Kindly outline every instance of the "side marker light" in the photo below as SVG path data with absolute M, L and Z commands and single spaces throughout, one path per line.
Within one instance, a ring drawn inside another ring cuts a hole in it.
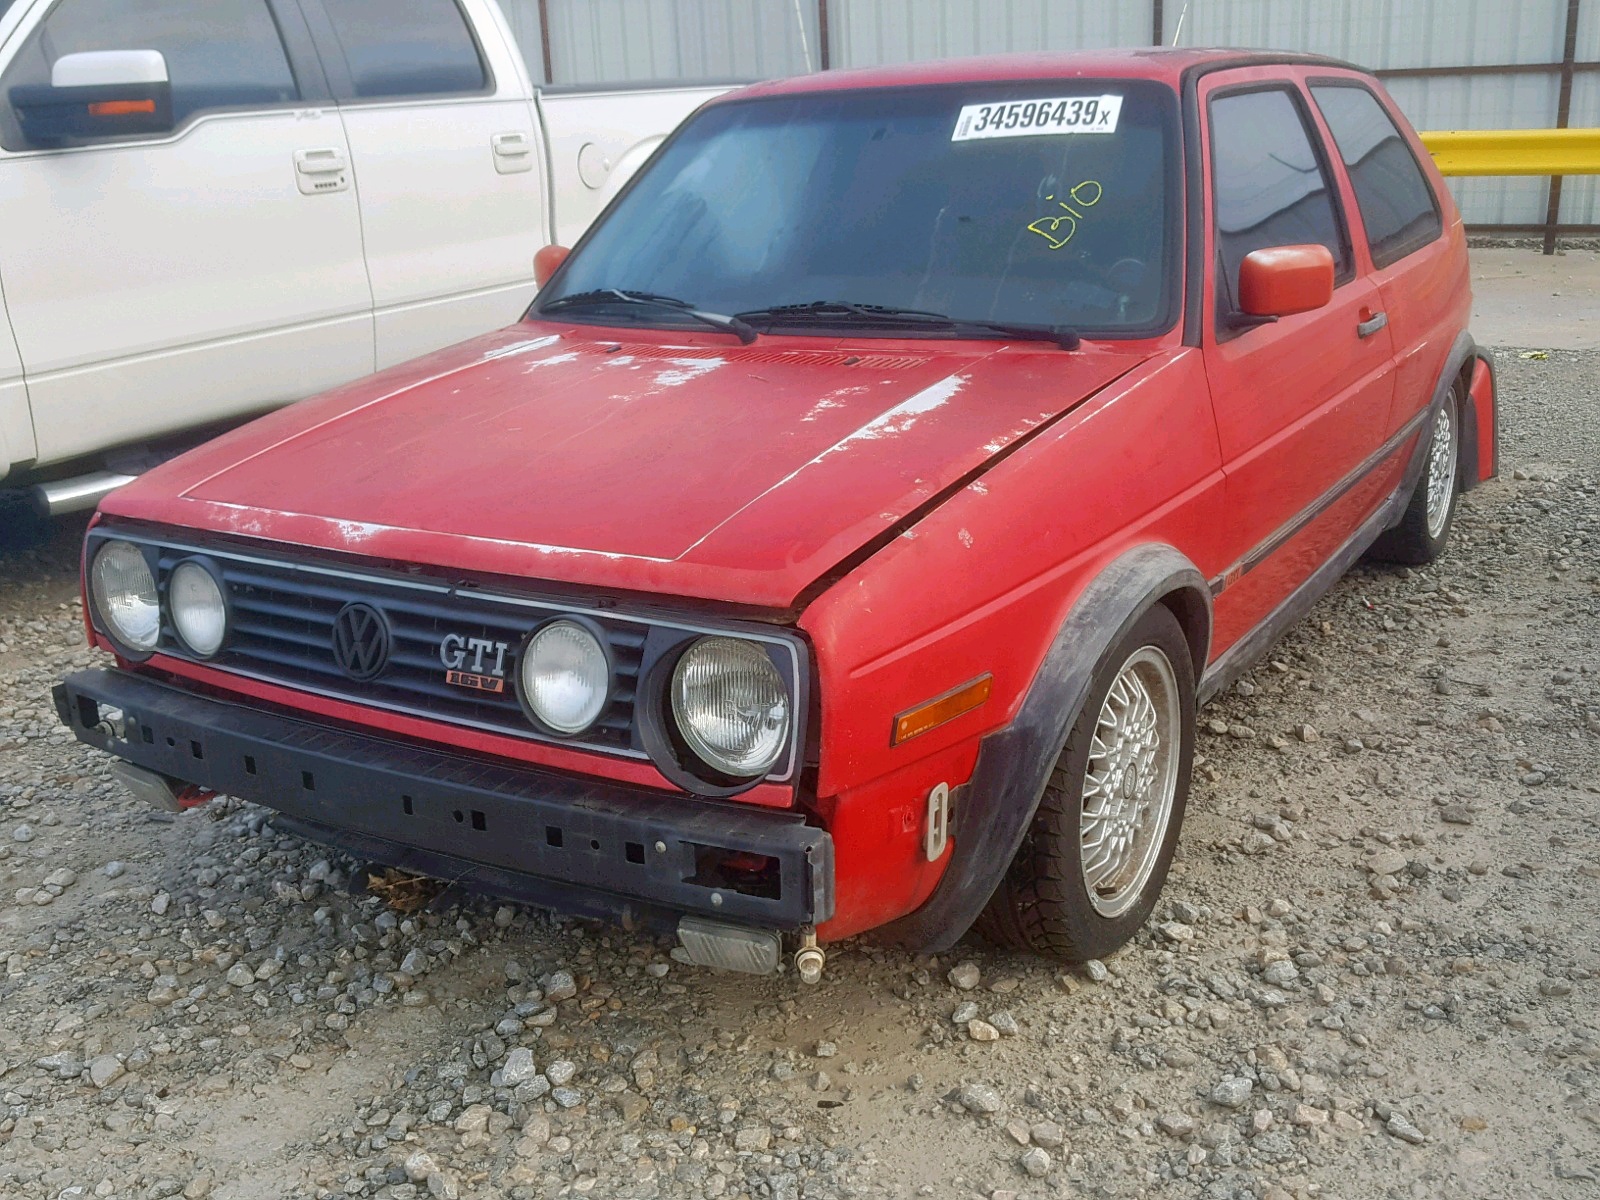
M 153 115 L 156 109 L 154 100 L 124 100 L 120 101 L 106 101 L 89 103 L 87 107 L 90 115 L 99 117 L 146 114 Z
M 986 674 L 928 701 L 895 717 L 891 745 L 897 745 L 928 732 L 984 704 L 992 691 L 992 675 Z

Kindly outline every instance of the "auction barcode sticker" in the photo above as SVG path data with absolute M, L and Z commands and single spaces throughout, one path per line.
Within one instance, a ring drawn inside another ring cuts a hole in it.
M 1122 101 L 1122 96 L 1108 94 L 1095 97 L 1045 98 L 1030 100 L 968 105 L 961 108 L 951 139 L 955 141 L 995 138 L 1083 133 L 1113 133 L 1116 129 Z

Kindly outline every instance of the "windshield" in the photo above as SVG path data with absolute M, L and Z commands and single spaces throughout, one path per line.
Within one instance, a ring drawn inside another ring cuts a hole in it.
M 829 325 L 868 329 L 885 321 L 862 306 L 936 314 L 962 322 L 1070 328 L 1088 336 L 1147 336 L 1167 329 L 1176 313 L 1177 203 L 1176 95 L 1158 84 L 1097 79 L 805 94 L 716 104 L 692 118 L 592 230 L 536 304 L 541 311 L 563 297 L 580 297 L 555 307 L 562 320 L 693 328 L 695 322 L 661 304 L 596 303 L 595 293 L 612 289 L 672 298 L 702 312 L 746 317 L 755 328 L 805 332 Z M 895 336 L 941 336 L 938 327 L 889 326 Z M 783 315 L 772 308 L 852 305 Z

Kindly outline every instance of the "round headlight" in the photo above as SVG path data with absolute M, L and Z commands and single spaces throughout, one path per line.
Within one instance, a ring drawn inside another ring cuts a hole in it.
M 693 645 L 678 662 L 671 685 L 671 704 L 677 727 L 693 752 L 712 768 L 727 775 L 749 778 L 764 774 L 775 764 L 787 744 L 791 723 L 791 703 L 780 674 L 764 650 L 756 643 L 729 637 L 704 637 Z
M 160 611 L 155 580 L 141 550 L 130 542 L 108 539 L 97 551 L 91 567 L 91 592 L 96 610 L 112 635 L 127 648 L 142 652 L 153 650 L 158 643 L 160 631 Z
M 220 586 L 212 573 L 198 562 L 187 560 L 177 565 L 170 577 L 168 587 L 168 604 L 173 625 L 185 646 L 198 656 L 208 658 L 216 654 L 221 647 L 227 631 L 228 617 L 227 608 Z
M 609 700 L 611 670 L 607 654 L 596 635 L 579 623 L 560 619 L 542 627 L 532 636 L 523 652 L 520 673 L 524 703 L 537 720 L 560 734 L 577 734 L 589 728 L 598 718 Z

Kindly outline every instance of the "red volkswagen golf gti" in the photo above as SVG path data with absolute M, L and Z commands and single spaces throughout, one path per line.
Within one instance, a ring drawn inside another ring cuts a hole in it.
M 802 978 L 816 978 L 826 942 L 875 929 L 922 950 L 948 947 L 969 930 L 1070 961 L 1106 954 L 1140 929 L 1161 890 L 1186 808 L 1198 706 L 1249 667 L 1361 555 L 1424 563 L 1445 547 L 1458 494 L 1496 472 L 1492 367 L 1468 334 L 1468 265 L 1460 217 L 1417 138 L 1370 74 L 1322 58 L 1187 51 L 983 59 L 820 75 L 745 89 L 711 102 L 677 131 L 574 250 L 541 252 L 545 287 L 522 323 L 276 413 L 161 467 L 106 500 L 84 548 L 89 636 L 118 663 L 72 675 L 57 689 L 59 715 L 142 795 L 171 807 L 223 792 L 278 809 L 279 825 L 360 856 L 575 913 L 674 930 L 695 962 L 769 971 L 789 938 Z

